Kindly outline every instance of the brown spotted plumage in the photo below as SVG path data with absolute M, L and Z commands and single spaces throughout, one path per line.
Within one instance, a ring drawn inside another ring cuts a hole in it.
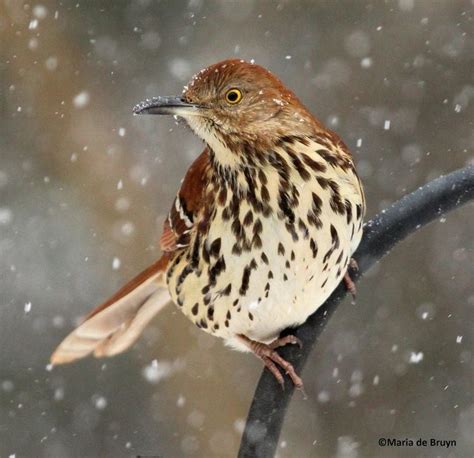
M 207 67 L 193 78 L 180 97 L 159 97 L 136 106 L 135 114 L 171 114 L 183 118 L 191 128 L 206 144 L 206 148 L 189 169 L 164 224 L 160 245 L 164 254 L 160 260 L 94 312 L 60 345 L 51 358 L 55 364 L 71 361 L 92 352 L 97 356 L 105 356 L 121 352 L 132 343 L 151 318 L 170 298 L 187 317 L 204 331 L 223 338 L 230 345 L 241 350 L 254 352 L 279 381 L 283 381 L 279 368 L 287 372 L 298 387 L 303 383 L 289 363 L 281 358 L 275 350 L 279 345 L 300 343 L 293 336 L 278 340 L 281 329 L 301 323 L 320 306 L 343 279 L 352 293 L 356 290 L 346 274 L 353 253 L 360 242 L 365 204 L 363 192 L 350 152 L 338 136 L 324 127 L 274 75 L 257 65 L 238 60 L 229 60 Z

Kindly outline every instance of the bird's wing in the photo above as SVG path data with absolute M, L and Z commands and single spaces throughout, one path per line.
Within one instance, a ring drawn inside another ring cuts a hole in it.
M 160 259 L 129 282 L 108 300 L 91 311 L 80 325 L 63 340 L 51 357 L 51 364 L 56 365 L 70 362 L 93 353 L 97 357 L 111 356 L 122 352 L 132 345 L 152 318 L 171 300 L 166 286 L 165 277 L 168 263 L 173 254 L 189 244 L 192 229 L 199 213 L 204 205 L 202 197 L 209 171 L 209 156 L 206 149 L 194 162 L 187 173 L 167 219 L 160 242 L 164 254 Z
M 160 241 L 160 247 L 164 252 L 171 253 L 181 249 L 189 245 L 192 233 L 195 227 L 198 217 L 202 214 L 202 210 L 205 206 L 204 198 L 204 192 L 209 180 L 210 161 L 207 148 L 193 163 L 186 174 L 179 191 L 174 201 L 163 228 L 163 232 Z

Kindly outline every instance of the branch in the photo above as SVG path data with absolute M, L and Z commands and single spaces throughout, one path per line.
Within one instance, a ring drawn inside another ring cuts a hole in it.
M 363 239 L 354 256 L 359 266 L 359 271 L 352 276 L 355 281 L 374 264 L 378 261 L 407 236 L 444 214 L 474 199 L 474 166 L 469 166 L 434 180 L 408 195 L 377 215 L 365 225 Z M 239 458 L 265 458 L 274 456 L 283 422 L 294 387 L 290 380 L 286 376 L 284 392 L 269 371 L 264 370 L 257 386 L 248 416 L 239 451 Z M 303 341 L 303 349 L 288 345 L 281 350 L 282 356 L 293 364 L 297 371 L 301 372 L 311 351 L 332 315 L 347 293 L 342 283 L 324 304 L 303 324 L 291 332 Z M 283 334 L 291 331 L 285 330 Z

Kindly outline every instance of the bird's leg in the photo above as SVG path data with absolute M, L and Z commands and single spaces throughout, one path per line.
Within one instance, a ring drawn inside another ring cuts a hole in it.
M 284 380 L 278 368 L 279 365 L 290 378 L 297 389 L 303 389 L 303 382 L 294 369 L 293 365 L 280 356 L 274 349 L 287 344 L 297 344 L 301 347 L 301 341 L 294 336 L 290 335 L 277 339 L 270 344 L 266 344 L 250 339 L 243 335 L 239 335 L 239 339 L 258 357 L 262 360 L 267 368 L 274 376 L 282 387 L 284 386 Z
M 355 283 L 353 281 L 350 276 L 349 272 L 347 271 L 344 276 L 344 281 L 346 288 L 351 294 L 354 300 L 355 300 L 357 291 Z
M 355 302 L 356 296 L 357 291 L 356 286 L 350 275 L 349 270 L 350 269 L 352 269 L 356 271 L 358 270 L 358 266 L 357 261 L 353 258 L 351 258 L 349 264 L 348 270 L 346 272 L 344 276 L 344 281 L 346 288 L 351 294 L 353 298 L 353 303 Z
M 274 340 L 274 341 L 269 344 L 269 347 L 273 350 L 280 347 L 284 346 L 288 344 L 295 344 L 299 346 L 301 349 L 303 345 L 300 339 L 293 335 L 288 335 L 283 337 Z

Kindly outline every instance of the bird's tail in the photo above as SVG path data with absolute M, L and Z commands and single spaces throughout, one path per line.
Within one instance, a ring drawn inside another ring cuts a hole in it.
M 70 362 L 93 353 L 95 357 L 102 357 L 111 356 L 123 352 L 135 342 L 151 319 L 171 300 L 165 285 L 165 274 L 168 258 L 164 256 L 151 266 L 138 275 L 107 301 L 94 309 L 77 328 L 64 339 L 51 356 L 51 364 L 56 365 Z

